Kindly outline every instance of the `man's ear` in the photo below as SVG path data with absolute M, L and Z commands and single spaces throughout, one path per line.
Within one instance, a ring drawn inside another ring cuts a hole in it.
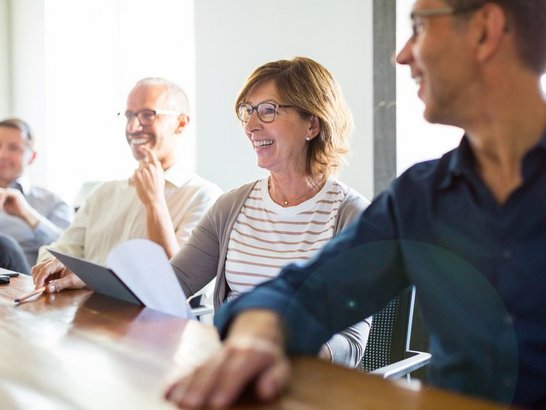
M 186 114 L 181 114 L 178 118 L 178 126 L 176 132 L 178 133 L 182 133 L 183 131 L 188 125 L 190 121 L 190 117 Z
M 477 53 L 477 57 L 480 62 L 484 62 L 490 59 L 498 50 L 502 42 L 503 37 L 507 31 L 507 17 L 505 12 L 499 5 L 492 3 L 487 3 L 478 11 L 480 20 L 478 21 L 479 27 L 479 31 L 476 38 L 478 50 Z
M 33 163 L 37 156 L 37 152 L 31 149 L 30 149 L 28 153 L 26 155 L 28 156 L 27 165 L 31 165 Z

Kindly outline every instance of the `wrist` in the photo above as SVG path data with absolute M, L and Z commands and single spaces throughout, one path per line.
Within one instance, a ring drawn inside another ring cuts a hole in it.
M 38 225 L 40 221 L 40 216 L 36 213 L 38 212 L 28 211 L 30 212 L 26 212 L 23 216 L 24 221 L 33 229 L 35 229 L 37 225 Z
M 167 208 L 167 204 L 165 198 L 157 198 L 159 199 L 153 198 L 155 199 L 150 199 L 144 203 L 144 205 L 149 213 L 151 210 L 152 212 L 158 209 L 160 209 Z
M 241 343 L 248 343 L 248 340 L 260 340 L 271 344 L 271 346 L 282 346 L 284 341 L 280 317 L 274 312 L 267 310 L 260 310 L 256 309 L 243 312 L 236 317 L 230 327 L 228 335 L 228 342 L 233 341 L 241 341 Z

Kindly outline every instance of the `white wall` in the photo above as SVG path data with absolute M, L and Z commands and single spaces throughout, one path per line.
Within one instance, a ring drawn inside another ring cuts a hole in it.
M 8 4 L 8 0 L 0 0 L 0 118 L 4 118 L 10 115 L 11 109 L 11 98 L 10 96 L 11 92 L 9 70 L 10 65 L 9 32 Z
M 30 169 L 30 177 L 39 184 L 47 186 L 48 180 L 47 164 L 49 159 L 42 149 L 47 146 L 46 125 L 45 64 L 44 39 L 44 1 L 28 0 L 10 0 L 11 13 L 10 18 L 11 34 L 10 57 L 11 65 L 10 69 L 11 93 L 11 115 L 19 117 L 28 122 L 33 130 L 37 141 L 38 157 Z
M 397 98 L 397 176 L 413 164 L 438 157 L 457 146 L 463 134 L 463 130 L 453 127 L 427 123 L 423 117 L 424 105 L 417 95 L 417 86 L 411 78 L 410 69 L 406 66 L 397 66 L 396 72 Z M 411 27 L 409 17 L 414 0 L 397 0 L 397 50 L 401 49 L 411 34 Z
M 141 76 L 160 75 L 180 82 L 188 91 L 193 108 L 191 133 L 197 134 L 197 171 L 227 190 L 265 174 L 255 164 L 255 159 L 231 107 L 238 90 L 253 69 L 268 61 L 302 55 L 316 59 L 330 70 L 339 81 L 354 115 L 356 128 L 348 165 L 342 170 L 341 179 L 370 198 L 373 192 L 372 161 L 372 0 L 279 0 L 273 3 L 238 0 L 12 0 L 13 46 L 16 51 L 12 59 L 13 113 L 27 119 L 35 130 L 40 142 L 39 160 L 31 168 L 31 179 L 55 190 L 71 201 L 82 181 L 123 177 L 129 175 L 135 164 L 125 144 L 122 127 L 114 121 L 115 112 L 124 109 L 124 100 L 130 86 Z M 191 163 L 192 146 L 190 134 L 186 160 Z
M 82 182 L 88 180 L 100 180 L 129 177 L 136 164 L 125 141 L 123 121 L 117 120 L 116 113 L 124 110 L 127 92 L 138 79 L 148 76 L 162 76 L 180 83 L 186 90 L 194 106 L 194 55 L 193 0 L 1 0 L 0 6 L 11 2 L 10 22 L 13 34 L 9 40 L 13 53 L 3 61 L 9 61 L 13 93 L 9 115 L 17 115 L 28 121 L 35 131 L 38 141 L 38 159 L 28 171 L 33 182 L 59 192 L 66 200 L 72 201 Z M 195 155 L 194 138 L 194 127 L 190 126 L 185 139 L 183 159 L 192 167 Z
M 348 159 L 350 166 L 345 166 L 340 179 L 371 199 L 373 193 L 372 134 L 373 129 L 372 92 L 372 0 L 278 0 L 274 2 L 263 2 L 251 0 L 195 0 L 197 104 L 198 119 L 197 134 L 198 146 L 197 168 L 199 173 L 228 189 L 266 174 L 255 165 L 254 154 L 234 114 L 233 105 L 237 92 L 253 69 L 269 61 L 301 55 L 313 58 L 330 70 L 339 81 L 354 115 L 356 130 Z

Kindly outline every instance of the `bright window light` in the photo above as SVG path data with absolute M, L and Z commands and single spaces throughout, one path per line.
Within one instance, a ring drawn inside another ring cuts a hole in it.
M 428 123 L 423 117 L 424 105 L 417 95 L 417 87 L 411 76 L 408 66 L 396 66 L 396 80 L 397 94 L 396 98 L 397 116 L 397 137 L 396 141 L 397 157 L 397 175 L 399 175 L 409 167 L 418 162 L 440 157 L 444 153 L 454 148 L 458 145 L 463 134 L 461 129 L 453 127 Z M 411 34 L 411 30 L 409 17 L 413 0 L 398 0 L 397 5 L 397 50 L 401 49 Z
M 45 7 L 46 120 L 47 145 L 44 153 L 49 186 L 71 202 L 84 181 L 117 179 L 129 177 L 137 165 L 125 141 L 124 122 L 116 117 L 117 112 L 124 110 L 127 93 L 141 77 L 160 76 L 176 81 L 184 87 L 190 98 L 190 104 L 194 107 L 195 69 L 193 0 L 97 0 L 86 2 L 67 0 L 46 0 Z M 193 125 L 187 137 L 192 140 Z

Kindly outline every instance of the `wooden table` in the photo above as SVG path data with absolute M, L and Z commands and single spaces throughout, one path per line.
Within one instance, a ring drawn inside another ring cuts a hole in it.
M 34 288 L 29 277 L 12 278 L 11 284 L 0 287 L 0 401 L 0 409 L 102 409 L 173 409 L 171 405 L 163 400 L 162 395 L 169 382 L 205 359 L 220 346 L 214 328 L 193 321 L 188 321 L 86 291 L 67 291 L 52 295 L 44 295 L 32 301 L 15 306 L 12 299 Z M 295 358 L 293 378 L 285 394 L 274 402 L 261 404 L 248 395 L 234 408 L 277 410 L 346 409 L 499 410 L 503 407 L 431 388 L 413 389 L 369 375 L 335 366 L 311 358 Z

